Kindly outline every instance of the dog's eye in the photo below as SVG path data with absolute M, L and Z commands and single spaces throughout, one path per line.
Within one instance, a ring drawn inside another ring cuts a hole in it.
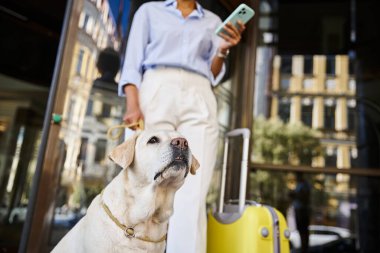
M 159 143 L 159 139 L 155 136 L 154 136 L 150 138 L 148 142 L 148 144 L 152 144 Z

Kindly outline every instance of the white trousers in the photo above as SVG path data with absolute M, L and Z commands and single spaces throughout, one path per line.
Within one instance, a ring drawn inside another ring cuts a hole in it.
M 174 215 L 170 218 L 166 253 L 206 253 L 207 224 L 206 209 L 206 197 L 215 165 L 218 137 L 217 104 L 208 79 L 200 75 L 180 69 L 172 68 L 158 68 L 145 72 L 140 92 L 140 105 L 143 112 L 146 128 L 177 130 L 188 140 L 191 151 L 200 163 L 200 167 L 195 176 L 189 175 L 186 179 L 184 184 L 176 194 L 174 204 Z

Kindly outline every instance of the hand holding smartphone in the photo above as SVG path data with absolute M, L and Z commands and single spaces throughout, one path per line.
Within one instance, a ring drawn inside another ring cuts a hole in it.
M 244 24 L 245 24 L 253 17 L 255 13 L 254 10 L 245 4 L 240 4 L 222 24 L 216 29 L 215 33 L 218 35 L 221 33 L 229 34 L 225 31 L 224 27 L 227 23 L 231 22 L 235 27 L 239 28 L 238 20 L 239 20 Z

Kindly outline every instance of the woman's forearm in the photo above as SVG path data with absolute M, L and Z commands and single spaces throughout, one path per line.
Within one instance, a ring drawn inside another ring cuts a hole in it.
M 124 92 L 126 96 L 126 104 L 127 108 L 138 106 L 139 106 L 138 90 L 136 86 L 133 84 L 128 84 L 124 86 Z
M 211 66 L 211 71 L 215 79 L 217 77 L 221 70 L 223 66 L 225 58 L 226 58 L 228 50 L 223 50 L 219 49 L 218 53 L 215 55 L 212 61 Z

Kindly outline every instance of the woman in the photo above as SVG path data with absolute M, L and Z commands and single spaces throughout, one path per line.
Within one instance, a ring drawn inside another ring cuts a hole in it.
M 126 95 L 126 111 L 124 119 L 126 123 L 132 123 L 144 118 L 145 128 L 152 128 L 176 130 L 185 136 L 189 142 L 190 147 L 201 166 L 196 176 L 187 179 L 184 185 L 177 193 L 174 204 L 174 213 L 169 224 L 167 247 L 167 253 L 201 253 L 206 251 L 206 217 L 205 202 L 215 163 L 218 137 L 217 107 L 215 98 L 211 86 L 217 84 L 223 77 L 225 70 L 224 61 L 228 54 L 230 48 L 238 44 L 241 38 L 241 34 L 245 27 L 241 22 L 240 27 L 236 28 L 231 24 L 226 25 L 225 29 L 229 34 L 221 34 L 222 38 L 216 36 L 214 31 L 221 23 L 220 18 L 211 12 L 202 8 L 200 4 L 193 0 L 168 0 L 160 2 L 150 2 L 142 5 L 137 11 L 134 17 L 128 41 L 127 50 L 119 87 L 119 95 Z

